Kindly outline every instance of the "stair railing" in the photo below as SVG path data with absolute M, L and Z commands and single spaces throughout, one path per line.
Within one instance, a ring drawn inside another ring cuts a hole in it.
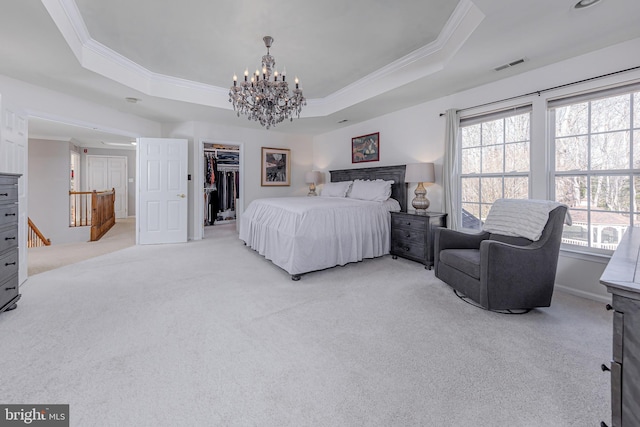
M 29 217 L 28 219 L 28 241 L 27 248 L 46 246 L 52 245 L 50 239 L 46 238 L 43 234 L 33 222 Z
M 69 192 L 70 214 L 70 227 L 91 226 L 91 234 L 90 241 L 98 241 L 115 223 L 115 189 L 113 188 L 109 191 L 103 191 Z

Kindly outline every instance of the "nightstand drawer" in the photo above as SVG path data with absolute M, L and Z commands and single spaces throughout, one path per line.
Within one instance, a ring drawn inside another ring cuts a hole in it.
M 416 260 L 420 262 L 424 262 L 426 255 L 426 246 L 417 242 L 399 241 L 393 240 L 391 247 L 391 253 L 400 256 L 411 259 Z
M 407 228 L 392 228 L 392 241 L 395 242 L 412 243 L 416 243 L 424 245 L 425 235 L 424 230 L 415 229 Z
M 392 217 L 392 228 L 411 228 L 419 230 L 425 230 L 427 223 L 427 217 L 421 217 L 416 215 L 412 215 L 394 214 Z

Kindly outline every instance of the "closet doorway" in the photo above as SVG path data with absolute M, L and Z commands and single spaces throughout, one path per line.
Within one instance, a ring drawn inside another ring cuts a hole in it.
M 237 231 L 237 220 L 242 211 L 242 145 L 235 143 L 202 141 L 202 180 L 201 195 L 202 231 L 203 238 L 205 228 L 226 224 L 234 224 Z

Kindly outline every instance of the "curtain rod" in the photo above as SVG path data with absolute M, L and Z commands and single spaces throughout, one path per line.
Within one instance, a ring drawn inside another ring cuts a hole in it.
M 581 80 L 556 86 L 520 95 L 507 98 L 501 100 L 493 101 L 482 104 L 472 107 L 464 108 L 456 111 L 459 112 L 477 108 L 495 104 L 516 99 L 522 98 L 537 94 L 539 96 L 543 93 L 554 90 L 582 83 L 607 77 L 635 70 L 640 69 L 640 66 L 637 66 L 629 68 Z M 441 117 L 445 115 L 445 113 L 440 113 L 439 116 Z

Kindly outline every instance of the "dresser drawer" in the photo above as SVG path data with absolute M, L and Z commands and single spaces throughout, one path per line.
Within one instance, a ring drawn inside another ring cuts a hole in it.
M 611 406 L 612 426 L 622 426 L 622 404 L 623 400 L 622 398 L 623 394 L 622 389 L 622 365 L 616 362 L 611 362 L 611 377 L 610 381 L 611 385 Z
M 19 177 L 22 175 L 18 174 L 0 174 L 0 186 L 17 185 Z
M 17 202 L 18 198 L 18 187 L 15 185 L 0 185 L 0 205 L 4 204 L 13 203 Z
M 12 276 L 18 272 L 18 261 L 19 253 L 17 247 L 6 254 L 0 256 L 0 283 L 7 278 Z
M 0 252 L 4 251 L 7 249 L 18 246 L 18 226 L 11 226 L 0 230 Z
M 18 277 L 19 276 L 15 275 L 10 278 L 6 280 L 0 282 L 0 309 L 4 308 L 7 303 L 8 303 L 18 295 Z
M 612 349 L 613 357 L 613 361 L 620 363 L 624 362 L 623 361 L 623 356 L 624 322 L 624 314 L 620 312 L 614 311 L 613 316 L 613 344 Z
M 7 205 L 0 205 L 0 227 L 6 224 L 18 224 L 18 204 L 9 204 Z

